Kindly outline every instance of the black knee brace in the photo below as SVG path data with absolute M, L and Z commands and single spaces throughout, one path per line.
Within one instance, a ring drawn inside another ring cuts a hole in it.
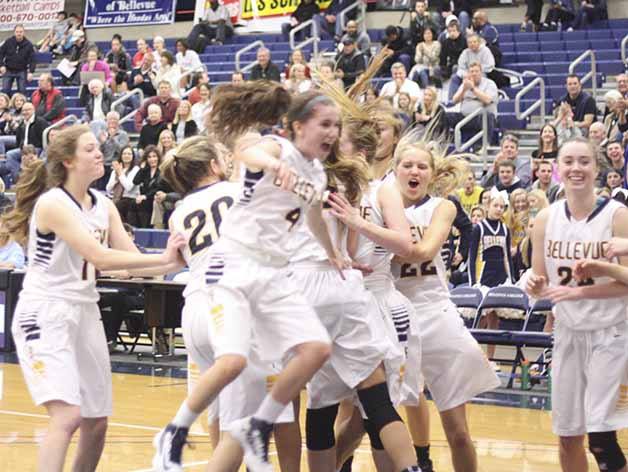
M 334 424 L 337 414 L 339 405 L 336 404 L 331 406 L 318 409 L 307 409 L 306 414 L 306 441 L 307 449 L 313 451 L 320 451 L 332 448 L 335 444 Z
M 358 390 L 358 396 L 366 414 L 368 419 L 372 424 L 373 431 L 378 437 L 382 429 L 390 423 L 402 420 L 393 406 L 391 401 L 386 383 L 382 383 L 366 389 Z
M 377 431 L 375 427 L 373 422 L 365 418 L 363 422 L 365 430 L 369 437 L 372 449 L 377 450 L 384 450 L 384 447 L 379 435 L 379 431 Z
M 589 443 L 589 449 L 595 458 L 601 471 L 606 472 L 616 472 L 622 469 L 626 464 L 626 459 L 617 441 L 617 436 L 615 431 L 608 432 L 588 433 Z

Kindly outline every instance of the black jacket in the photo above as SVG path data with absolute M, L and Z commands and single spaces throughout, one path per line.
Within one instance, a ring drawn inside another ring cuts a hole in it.
M 269 80 L 273 81 L 280 82 L 280 72 L 277 66 L 271 62 L 269 62 L 266 69 L 262 69 L 260 64 L 255 65 L 252 69 L 251 72 L 250 80 Z
M 88 92 L 85 97 L 81 97 L 81 103 L 85 108 L 90 121 L 94 119 L 95 96 Z M 105 115 L 111 110 L 111 105 L 114 100 L 113 94 L 110 89 L 105 88 L 102 92 L 102 100 L 101 104 L 102 110 Z
M 133 183 L 139 186 L 140 195 L 145 195 L 147 198 L 139 206 L 145 210 L 152 211 L 153 203 L 156 192 L 160 189 L 160 172 L 158 168 L 153 176 L 151 177 L 149 165 L 144 166 L 146 167 L 140 169 L 133 179 Z
M 105 60 L 109 65 L 113 64 L 118 67 L 119 71 L 124 72 L 130 71 L 132 68 L 132 64 L 131 59 L 128 53 L 122 48 L 118 54 L 117 54 L 110 50 L 105 56 Z
M 161 121 L 155 125 L 148 123 L 144 124 L 141 129 L 138 144 L 138 149 L 143 149 L 149 145 L 157 145 L 159 141 L 159 136 L 162 131 L 168 128 L 167 124 Z
M 457 16 L 459 16 L 460 12 L 465 11 L 470 15 L 475 5 L 475 0 L 453 0 L 454 7 L 452 12 Z M 445 11 L 451 11 L 450 0 L 441 0 L 437 2 L 437 12 L 441 13 Z
M 410 45 L 402 27 L 396 25 L 397 33 L 397 38 L 391 42 L 385 35 L 381 41 L 382 46 L 387 46 L 393 51 L 395 56 L 405 53 L 407 54 L 411 54 Z
M 5 41 L 0 48 L 0 65 L 5 66 L 10 71 L 30 71 L 32 74 L 35 70 L 36 65 L 34 48 L 31 42 L 25 38 L 20 42 L 16 41 L 15 35 L 5 40 Z
M 34 122 L 30 126 L 28 132 L 28 143 L 38 148 L 43 148 L 43 132 L 49 125 L 48 121 L 36 116 Z M 24 144 L 25 138 L 25 132 L 26 126 L 25 122 L 22 122 L 16 131 L 16 142 L 18 150 Z
M 317 3 L 313 0 L 309 4 L 301 0 L 295 11 L 290 15 L 295 18 L 300 24 L 313 18 L 314 15 L 320 13 L 320 9 Z
M 196 122 L 191 119 L 185 123 L 184 132 L 184 139 L 198 134 L 198 128 Z M 173 123 L 169 123 L 168 128 L 176 135 L 178 124 Z
M 151 75 L 151 71 L 142 72 L 141 67 L 137 67 L 132 69 L 128 84 L 130 90 L 140 88 L 144 94 L 144 97 L 152 97 L 157 95 L 156 89 L 152 83 Z M 135 77 L 139 75 L 143 77 L 143 81 L 139 85 L 134 82 Z
M 342 70 L 344 74 L 342 80 L 345 87 L 349 87 L 355 83 L 357 77 L 365 71 L 366 67 L 366 61 L 364 55 L 356 50 L 350 55 L 343 54 L 342 52 L 337 55 L 335 67 L 336 70 Z
M 467 42 L 461 33 L 458 38 L 454 40 L 450 38 L 445 38 L 442 44 L 440 56 L 440 64 L 441 68 L 447 67 L 450 75 L 451 73 L 451 68 L 456 65 L 457 65 L 459 57 L 463 51 L 467 48 Z

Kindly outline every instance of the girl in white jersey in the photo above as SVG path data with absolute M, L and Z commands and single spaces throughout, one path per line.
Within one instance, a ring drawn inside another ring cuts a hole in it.
M 627 472 L 626 459 L 617 441 L 616 430 L 628 427 L 628 324 L 626 306 L 628 302 L 628 287 L 609 278 L 604 272 L 594 270 L 595 264 L 577 263 L 587 258 L 599 261 L 617 253 L 608 253 L 609 243 L 613 237 L 628 237 L 628 211 L 623 204 L 612 200 L 599 200 L 594 193 L 598 168 L 595 149 L 585 138 L 576 138 L 563 144 L 558 153 L 558 171 L 565 188 L 565 198 L 538 213 L 532 233 L 532 273 L 528 276 L 527 291 L 536 298 L 550 298 L 555 304 L 553 311 L 555 318 L 552 370 L 552 420 L 554 432 L 560 437 L 560 462 L 563 471 L 583 472 L 588 469 L 583 437 L 588 434 L 589 448 L 602 471 Z M 612 258 L 623 266 L 628 265 L 628 257 Z
M 80 428 L 80 438 L 72 470 L 95 470 L 103 449 L 108 417 L 111 413 L 111 372 L 107 347 L 97 302 L 99 297 L 96 288 L 97 271 L 148 268 L 174 268 L 178 263 L 177 248 L 185 242 L 181 236 L 171 237 L 165 252 L 160 255 L 144 255 L 139 252 L 125 231 L 115 205 L 102 194 L 90 189 L 90 185 L 104 174 L 103 160 L 98 141 L 86 125 L 71 127 L 59 133 L 48 149 L 47 168 L 39 162 L 25 171 L 19 184 L 15 209 L 3 216 L 3 226 L 17 241 L 28 241 L 28 267 L 14 317 L 12 329 L 18 355 L 28 388 L 36 404 L 45 406 L 50 417 L 49 427 L 39 449 L 38 471 L 62 471 L 68 446 L 75 431 Z M 51 189 L 36 198 L 47 186 Z

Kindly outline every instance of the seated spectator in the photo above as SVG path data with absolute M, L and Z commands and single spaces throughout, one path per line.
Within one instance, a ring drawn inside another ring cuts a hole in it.
M 380 97 L 391 97 L 395 106 L 400 92 L 405 92 L 409 94 L 412 100 L 413 104 L 421 98 L 422 93 L 417 83 L 407 78 L 406 73 L 406 67 L 400 62 L 392 64 L 391 70 L 392 80 L 384 84 L 380 92 Z
M 486 10 L 478 10 L 474 12 L 472 22 L 472 28 L 468 31 L 467 38 L 471 34 L 475 33 L 483 40 L 485 45 L 491 52 L 494 58 L 496 67 L 501 65 L 502 57 L 502 52 L 499 45 L 499 34 L 496 28 L 489 22 Z
M 113 93 L 125 93 L 127 90 L 127 84 L 128 74 L 132 68 L 132 64 L 130 56 L 126 51 L 122 43 L 122 37 L 118 34 L 115 33 L 111 41 L 111 48 L 105 56 L 105 60 L 109 67 L 114 77 L 110 85 Z
M 184 139 L 198 134 L 198 128 L 192 114 L 192 108 L 190 104 L 187 100 L 181 100 L 173 121 L 170 126 L 171 131 L 174 133 L 176 140 L 180 142 Z
M 138 165 L 135 151 L 132 147 L 127 145 L 122 150 L 119 156 L 111 165 L 112 171 L 106 185 L 107 194 L 110 195 L 119 212 L 123 222 L 136 226 L 139 222 L 138 216 L 136 211 L 137 207 L 135 201 L 139 194 L 139 185 L 136 185 L 133 181 L 140 169 Z
M 318 28 L 319 33 L 322 39 L 333 39 L 337 42 L 339 42 L 343 33 L 340 17 L 340 12 L 349 6 L 353 3 L 351 0 L 332 0 L 324 12 L 318 12 L 313 18 Z M 349 20 L 355 20 L 357 16 L 357 9 L 354 9 L 347 14 L 346 19 Z
M 319 65 L 318 70 L 320 76 L 328 82 L 334 84 L 337 88 L 342 89 L 344 88 L 344 83 L 341 78 L 337 78 L 334 72 L 334 64 L 328 61 L 324 61 Z M 315 78 L 314 80 L 317 86 L 321 85 Z
M 162 81 L 167 81 L 171 86 L 171 93 L 173 97 L 180 98 L 182 93 L 181 86 L 181 78 L 182 72 L 179 66 L 175 62 L 174 57 L 168 50 L 162 51 L 160 56 L 161 60 L 161 65 L 159 69 L 156 73 L 153 79 L 153 85 L 156 89 Z
M 291 69 L 291 78 L 284 82 L 284 87 L 290 92 L 294 94 L 298 94 L 306 92 L 312 88 L 312 81 L 306 77 L 305 72 L 305 66 L 302 64 L 294 64 Z
M 626 100 L 619 90 L 612 90 L 603 95 L 606 103 L 606 109 L 608 112 L 605 116 L 603 124 L 604 130 L 604 135 L 605 139 L 610 140 L 618 139 L 622 133 L 619 129 L 628 126 L 628 119 L 626 111 L 627 100 Z M 593 124 L 589 130 L 589 134 L 591 135 Z
M 68 17 L 68 26 L 64 34 L 63 39 L 61 44 L 62 48 L 61 54 L 67 54 L 71 49 L 74 43 L 74 32 L 79 31 L 86 33 L 83 24 L 83 19 L 74 13 L 70 13 Z
M 305 75 L 307 78 L 311 78 L 310 69 L 305 58 L 304 52 L 300 49 L 296 49 L 289 55 L 289 60 L 284 70 L 284 74 L 286 79 L 290 79 L 290 70 L 294 64 L 301 64 L 305 66 Z
M 205 131 L 206 127 L 206 116 L 211 110 L 211 89 L 208 83 L 202 83 L 198 85 L 200 100 L 191 106 L 191 111 L 192 117 L 195 122 L 199 132 L 201 133 Z
M 617 140 L 608 143 L 606 147 L 606 152 L 607 162 L 610 167 L 610 169 L 615 170 L 620 172 L 623 177 L 625 170 L 625 162 L 624 149 L 621 142 Z
M 181 195 L 176 192 L 161 178 L 158 184 L 159 188 L 155 194 L 153 206 L 153 212 L 151 218 L 151 225 L 156 229 L 162 229 L 167 228 L 169 218 L 177 202 L 182 199 Z
M 176 138 L 173 132 L 169 129 L 165 129 L 159 134 L 159 138 L 157 147 L 161 156 L 165 156 L 168 152 L 174 150 L 176 147 Z
M 9 187 L 16 182 L 19 174 L 23 146 L 30 144 L 36 148 L 37 153 L 41 152 L 43 140 L 43 132 L 50 124 L 42 118 L 36 116 L 34 107 L 32 103 L 28 102 L 23 105 L 22 110 L 23 121 L 21 122 L 16 131 L 16 141 L 17 149 L 10 150 L 6 154 L 6 165 L 10 171 L 9 182 L 5 181 L 5 185 Z
M 153 97 L 157 94 L 156 89 L 153 85 L 153 78 L 155 77 L 155 73 L 152 67 L 154 59 L 152 54 L 148 53 L 144 55 L 143 60 L 140 66 L 133 69 L 130 76 L 129 83 L 129 88 L 132 90 L 138 88 L 142 90 L 145 98 Z
M 345 87 L 349 87 L 354 84 L 358 76 L 362 74 L 366 69 L 366 60 L 363 54 L 356 49 L 356 45 L 353 39 L 349 37 L 343 38 L 343 44 L 342 51 L 337 54 L 335 62 L 335 75 L 342 80 Z
M 405 36 L 403 28 L 399 26 L 390 25 L 385 28 L 385 35 L 381 41 L 382 46 L 387 47 L 392 52 L 383 63 L 379 74 L 387 74 L 388 70 L 390 70 L 393 64 L 398 62 L 404 65 L 406 71 L 410 70 L 411 60 L 411 46 L 408 40 Z
M 449 126 L 453 128 L 460 121 L 467 116 L 479 109 L 483 108 L 488 111 L 487 120 L 487 125 L 489 138 L 491 138 L 494 130 L 496 120 L 498 97 L 497 87 L 493 81 L 487 78 L 482 76 L 482 67 L 480 63 L 474 62 L 469 65 L 468 72 L 458 90 L 453 97 L 453 102 L 461 104 L 459 113 L 452 113 L 448 114 L 448 120 Z M 482 118 L 480 114 L 470 121 L 462 130 L 468 133 L 475 133 L 482 128 Z
M 458 19 L 462 31 L 466 31 L 470 24 L 471 20 L 472 0 L 440 0 L 438 4 L 438 11 L 440 12 L 441 16 L 445 20 L 452 15 L 455 15 Z
M 57 12 L 57 20 L 51 27 L 42 40 L 38 43 L 39 51 L 43 53 L 51 51 L 56 54 L 62 54 L 63 52 L 64 35 L 69 26 L 69 22 L 67 16 L 67 12 L 63 11 Z
M 270 50 L 265 47 L 260 47 L 257 51 L 257 63 L 251 70 L 250 80 L 269 80 L 277 82 L 280 82 L 280 73 L 278 67 L 272 63 Z
M 289 23 L 284 23 L 281 25 L 281 29 L 284 41 L 289 41 L 290 31 L 301 24 L 313 19 L 315 15 L 320 14 L 320 9 L 317 3 L 313 0 L 300 0 L 296 9 L 291 15 Z M 307 37 L 305 30 L 299 30 L 295 35 L 295 39 L 300 41 Z
M 148 112 L 148 116 L 146 124 L 143 125 L 141 129 L 138 144 L 138 149 L 142 150 L 149 145 L 157 146 L 159 140 L 159 136 L 163 130 L 167 129 L 167 123 L 162 120 L 162 109 L 156 104 L 151 104 L 147 106 Z
M 471 222 L 474 226 L 478 224 L 479 222 L 485 218 L 486 218 L 486 212 L 483 206 L 478 206 L 471 207 L 470 214 L 470 218 Z M 488 191 L 484 190 L 487 194 L 488 194 Z
M 419 130 L 424 129 L 431 129 L 432 136 L 438 136 L 445 132 L 447 127 L 445 110 L 438 100 L 438 91 L 433 87 L 428 87 L 424 90 L 423 99 L 417 102 L 416 109 L 414 114 L 415 128 Z
M 374 87 L 370 86 L 369 86 L 364 93 L 364 94 L 363 98 L 365 103 L 372 103 L 376 101 L 379 97 L 379 93 L 378 92 Z
M 557 157 L 558 149 L 559 146 L 556 128 L 552 124 L 548 123 L 542 127 L 539 133 L 538 145 L 537 149 L 532 152 L 532 158 L 534 159 L 554 162 Z
M 12 118 L 10 107 L 11 100 L 7 94 L 0 93 L 0 157 L 3 158 L 6 152 L 7 147 L 11 148 L 15 147 L 16 143 L 15 133 L 10 126 Z
M 506 191 L 510 195 L 514 190 L 523 188 L 522 182 L 516 175 L 516 166 L 514 162 L 510 160 L 503 160 L 497 164 L 497 181 L 495 187 L 498 191 Z
M 105 88 L 103 82 L 99 79 L 92 79 L 88 85 L 88 93 L 81 94 L 81 105 L 85 107 L 86 111 L 85 112 L 89 121 L 106 121 L 106 116 L 111 110 L 111 106 L 114 99 L 112 92 L 109 89 Z
M 39 88 L 33 92 L 31 101 L 35 107 L 36 115 L 51 123 L 57 122 L 65 116 L 65 101 L 62 91 L 54 87 L 52 75 L 48 73 L 40 74 L 39 81 Z
M 227 38 L 232 36 L 234 31 L 230 15 L 226 7 L 218 2 L 218 0 L 210 0 L 209 5 L 199 23 L 194 26 L 188 36 L 187 41 L 191 48 L 195 50 L 197 53 L 202 54 L 207 46 L 208 42 L 219 45 L 224 44 Z
M 78 29 L 74 31 L 71 37 L 71 42 L 72 44 L 68 52 L 68 60 L 71 66 L 76 67 L 75 72 L 69 77 L 62 77 L 62 80 L 65 85 L 78 85 L 80 82 L 80 72 L 87 59 L 88 51 L 94 49 L 98 50 L 95 44 L 88 41 L 85 33 L 82 30 Z
M 458 60 L 458 65 L 456 73 L 452 77 L 449 89 L 449 100 L 451 101 L 453 96 L 459 88 L 471 64 L 476 63 L 480 64 L 482 74 L 488 78 L 490 73 L 494 70 L 495 62 L 491 52 L 483 43 L 482 39 L 476 34 L 467 35 L 467 40 L 468 48 L 463 51 Z
M 623 175 L 621 171 L 614 169 L 610 169 L 612 170 L 607 171 L 605 175 L 605 185 L 612 193 L 616 188 L 621 188 L 623 183 L 624 179 Z
M 351 20 L 347 22 L 345 34 L 341 37 L 340 42 L 347 38 L 354 40 L 357 50 L 361 53 L 365 55 L 365 57 L 370 57 L 371 53 L 371 41 L 369 36 L 366 30 L 360 31 L 358 25 L 357 21 Z
M 528 205 L 531 218 L 537 215 L 540 210 L 544 209 L 550 205 L 547 194 L 548 193 L 540 188 L 534 188 L 529 191 L 527 196 L 528 200 Z M 545 163 L 541 165 L 545 170 L 545 175 L 547 175 L 548 168 Z M 559 184 L 553 183 L 551 188 L 557 187 Z
M 152 53 L 154 61 L 153 62 L 153 69 L 157 72 L 161 67 L 162 62 L 161 61 L 161 56 L 163 52 L 168 50 L 165 47 L 165 39 L 161 36 L 155 36 L 153 39 L 153 51 Z
M 414 7 L 414 11 L 411 12 L 410 27 L 409 34 L 412 47 L 414 50 L 418 44 L 423 41 L 425 30 L 430 30 L 434 33 L 439 30 L 439 24 L 435 22 L 431 14 L 427 9 L 427 4 L 425 0 L 416 0 Z
M 597 114 L 597 106 L 594 98 L 582 90 L 582 86 L 579 77 L 574 74 L 568 74 L 566 81 L 567 94 L 555 103 L 555 110 L 559 112 L 564 103 L 571 109 L 573 115 L 572 119 L 575 127 L 581 129 L 583 133 L 586 133 L 591 124 L 596 120 Z M 563 117 L 558 113 L 554 125 L 558 127 L 558 121 Z
M 523 32 L 532 32 L 539 31 L 541 27 L 541 18 L 543 7 L 543 0 L 526 0 L 526 5 L 527 9 L 522 23 L 520 29 Z
M 462 53 L 467 47 L 467 42 L 465 38 L 461 33 L 459 24 L 456 22 L 452 22 L 448 25 L 446 38 L 443 40 L 440 55 L 440 68 L 442 76 L 446 79 L 454 75 L 454 77 L 458 66 L 458 61 Z
M 509 194 L 510 197 L 509 208 L 505 215 L 505 219 L 511 235 L 511 253 L 514 257 L 518 245 L 525 237 L 527 224 L 529 219 L 529 205 L 526 190 L 520 188 L 513 191 Z
M 468 170 L 462 187 L 456 190 L 456 195 L 459 200 L 461 205 L 467 214 L 471 215 L 472 208 L 477 207 L 480 203 L 480 197 L 484 189 L 484 188 L 476 184 L 476 180 L 474 172 L 472 170 Z
M 617 86 L 616 90 L 624 99 L 628 99 L 628 74 L 623 73 L 616 76 Z M 604 119 L 610 112 L 608 106 L 608 102 L 604 111 Z M 614 93 L 613 96 L 617 96 Z M 606 100 L 606 95 L 605 98 Z
M 606 7 L 606 2 L 603 0 L 582 0 L 580 4 L 580 8 L 577 12 L 571 28 L 568 28 L 568 32 L 571 29 L 585 29 L 595 21 L 608 18 L 608 15 Z
M 179 99 L 172 96 L 170 82 L 164 80 L 158 83 L 158 94 L 157 96 L 146 99 L 140 108 L 136 113 L 135 118 L 135 126 L 137 131 L 142 130 L 142 124 L 148 113 L 148 106 L 155 104 L 159 106 L 161 110 L 161 117 L 165 123 L 171 123 L 173 120 L 177 109 L 179 105 Z
M 111 170 L 112 162 L 119 157 L 123 149 L 129 145 L 130 140 L 126 131 L 120 127 L 120 117 L 118 111 L 109 111 L 106 116 L 106 128 L 99 137 L 100 147 L 103 157 L 105 168 L 105 174 L 107 178 Z
M 162 156 L 156 146 L 149 146 L 145 148 L 140 167 L 140 169 L 133 179 L 133 183 L 139 186 L 139 194 L 135 200 L 134 212 L 135 210 L 139 221 L 137 226 L 141 228 L 146 228 L 150 226 L 150 222 L 155 194 L 157 192 L 160 178 L 159 166 L 161 162 Z
M 561 103 L 557 108 L 555 112 L 556 119 L 553 122 L 557 131 L 559 144 L 572 138 L 582 136 L 583 132 L 581 128 L 577 126 L 574 120 L 574 113 L 571 107 L 566 103 Z
M 0 231 L 0 269 L 8 270 L 12 270 L 16 269 L 21 270 L 25 269 L 25 254 L 20 244 L 10 238 L 8 233 L 4 231 Z M 5 192 L 4 186 L 0 181 L 0 194 Z
M 550 0 L 550 7 L 547 12 L 545 20 L 541 27 L 541 31 L 557 31 L 559 27 L 566 29 L 573 21 L 575 17 L 575 14 L 573 10 L 573 3 L 569 0 Z
M 191 82 L 193 86 L 189 92 L 187 96 L 187 100 L 193 105 L 201 100 L 199 87 L 201 84 L 205 84 L 209 85 L 209 77 L 207 72 L 204 67 L 200 72 L 193 73 L 191 76 L 192 78 Z
M 409 94 L 405 92 L 400 92 L 397 97 L 397 102 L 395 106 L 395 115 L 403 121 L 403 128 L 405 129 L 409 126 L 412 121 L 413 111 L 412 113 L 413 106 L 411 98 Z
M 85 63 L 81 67 L 81 72 L 103 72 L 105 77 L 105 83 L 108 87 L 112 83 L 113 77 L 110 69 L 108 64 L 104 61 L 98 58 L 98 48 L 91 48 L 87 51 L 87 55 Z
M 11 170 L 6 161 L 0 161 L 0 184 L 2 191 L 0 191 L 0 213 L 4 211 L 7 205 L 6 198 L 4 194 L 5 185 L 4 181 L 11 181 Z M 23 145 L 21 151 L 21 161 L 19 169 L 20 173 L 26 168 L 38 160 L 37 149 L 32 145 Z M 11 205 L 12 201 L 7 203 Z
M 603 123 L 597 121 L 592 123 L 589 129 L 588 138 L 593 143 L 598 147 L 605 147 L 606 143 L 605 128 Z
M 136 43 L 137 50 L 132 59 L 132 67 L 137 68 L 141 67 L 144 61 L 144 58 L 148 55 L 152 56 L 152 49 L 148 45 L 145 39 L 139 38 Z
M 425 29 L 423 33 L 423 40 L 416 45 L 415 56 L 414 60 L 415 64 L 409 75 L 411 80 L 418 81 L 421 88 L 426 88 L 429 84 L 431 79 L 438 88 L 442 88 L 442 83 L 439 66 L 440 60 L 441 46 L 440 42 L 434 40 L 434 31 L 430 29 Z
M 240 85 L 244 83 L 245 81 L 242 72 L 237 71 L 232 73 L 231 80 L 231 84 L 234 85 Z
M 523 156 L 519 157 L 519 141 L 517 137 L 511 134 L 507 134 L 503 136 L 500 145 L 500 152 L 496 155 L 493 168 L 484 174 L 481 183 L 485 188 L 489 188 L 497 184 L 498 175 L 498 164 L 503 161 L 510 160 L 514 162 L 516 167 L 516 175 L 522 183 L 522 188 L 526 188 L 532 183 L 532 174 L 530 158 Z
M 182 73 L 202 67 L 202 63 L 199 56 L 197 52 L 189 48 L 187 41 L 183 39 L 178 39 L 176 42 L 176 47 L 177 51 L 176 56 L 176 63 L 179 67 Z

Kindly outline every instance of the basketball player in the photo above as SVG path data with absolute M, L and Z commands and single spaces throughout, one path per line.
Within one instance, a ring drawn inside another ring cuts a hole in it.
M 585 138 L 574 138 L 561 145 L 557 158 L 558 172 L 565 188 L 566 199 L 556 202 L 538 214 L 532 233 L 532 270 L 526 285 L 529 294 L 536 298 L 550 298 L 554 303 L 555 326 L 552 377 L 553 430 L 560 438 L 560 461 L 563 472 L 583 472 L 588 470 L 583 438 L 587 433 L 590 449 L 601 471 L 626 472 L 626 459 L 617 441 L 616 430 L 628 427 L 628 322 L 627 317 L 628 287 L 608 278 L 604 270 L 598 270 L 597 264 L 608 256 L 609 240 L 628 237 L 628 211 L 623 204 L 612 200 L 598 200 L 595 194 L 595 180 L 599 170 L 594 147 Z M 628 266 L 628 259 L 623 255 L 613 261 Z M 593 263 L 581 262 L 584 258 L 593 259 Z
M 103 160 L 98 141 L 86 124 L 62 130 L 48 148 L 47 168 L 41 163 L 36 163 L 24 170 L 17 188 L 16 208 L 2 217 L 2 226 L 17 241 L 28 244 L 29 261 L 23 286 L 15 312 L 12 329 L 18 355 L 28 388 L 36 404 L 44 406 L 50 418 L 47 432 L 39 448 L 38 471 L 62 471 L 68 446 L 76 430 L 81 429 L 77 452 L 72 470 L 96 470 L 104 445 L 108 417 L 112 411 L 111 371 L 107 346 L 97 302 L 99 297 L 96 287 L 97 271 L 148 268 L 173 268 L 179 264 L 178 249 L 186 242 L 181 235 L 171 236 L 165 252 L 159 255 L 141 255 L 126 232 L 115 205 L 103 195 L 91 189 L 90 185 L 104 174 Z M 46 191 L 46 180 L 51 190 Z

